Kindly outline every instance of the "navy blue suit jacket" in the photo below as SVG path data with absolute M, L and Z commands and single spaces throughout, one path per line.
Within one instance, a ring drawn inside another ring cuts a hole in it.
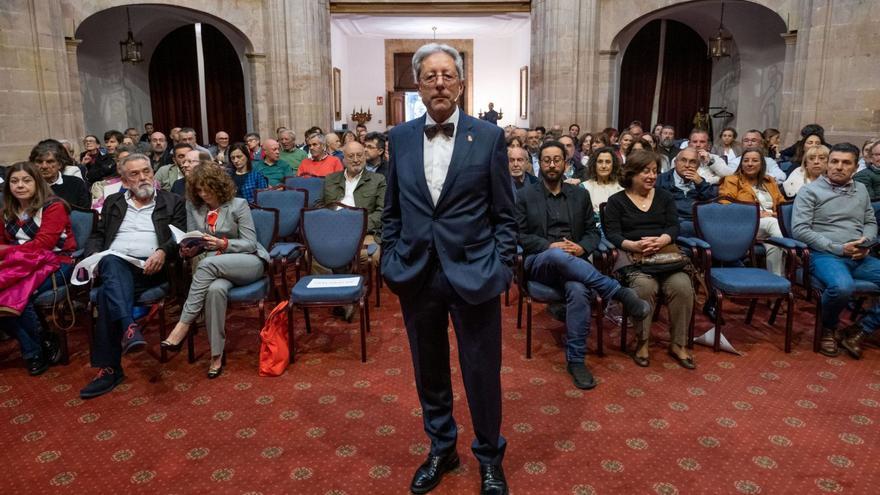
M 428 262 L 435 256 L 450 284 L 461 297 L 472 304 L 480 304 L 498 295 L 507 288 L 511 279 L 515 254 L 516 230 L 512 187 L 508 167 L 507 151 L 502 129 L 461 112 L 449 169 L 436 208 L 433 203 L 426 180 L 424 168 L 424 116 L 394 127 L 389 134 L 390 159 L 383 219 L 383 254 L 381 262 L 382 274 L 393 292 L 410 295 L 420 290 L 431 267 Z
M 673 197 L 675 201 L 680 221 L 692 221 L 692 207 L 694 202 L 701 201 L 706 201 L 712 199 L 718 195 L 718 189 L 717 185 L 712 185 L 704 180 L 687 194 L 675 186 L 674 174 L 676 173 L 674 168 L 657 176 L 655 187 L 669 192 Z

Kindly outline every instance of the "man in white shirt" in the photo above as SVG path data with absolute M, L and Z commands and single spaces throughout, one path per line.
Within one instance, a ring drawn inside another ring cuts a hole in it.
M 689 136 L 689 146 L 697 151 L 699 157 L 700 163 L 698 170 L 699 175 L 703 178 L 710 184 L 718 184 L 722 178 L 733 174 L 736 169 L 729 166 L 722 158 L 717 155 L 710 153 L 710 145 L 708 132 L 701 129 L 694 129 Z
M 123 159 L 119 166 L 121 179 L 126 190 L 109 195 L 104 202 L 100 220 L 85 246 L 87 256 L 109 249 L 144 261 L 144 267 L 140 268 L 115 255 L 104 256 L 99 263 L 93 281 L 98 291 L 97 298 L 98 317 L 93 340 L 91 359 L 92 366 L 99 369 L 97 376 L 79 392 L 82 399 L 87 399 L 108 393 L 124 379 L 120 358 L 124 353 L 146 345 L 139 327 L 132 317 L 132 309 L 138 295 L 168 281 L 163 271 L 167 260 L 177 257 L 178 247 L 171 234 L 169 224 L 185 231 L 187 226 L 184 200 L 171 192 L 154 189 L 154 176 L 150 160 L 146 155 L 135 153 Z
M 744 134 L 742 140 L 743 150 L 754 148 L 761 150 L 765 157 L 766 167 L 766 173 L 774 178 L 780 186 L 785 181 L 787 177 L 785 173 L 774 159 L 766 155 L 764 148 L 764 141 L 762 132 L 755 129 L 751 129 Z M 738 169 L 741 159 L 741 155 L 729 162 L 729 167 L 733 168 L 734 173 Z

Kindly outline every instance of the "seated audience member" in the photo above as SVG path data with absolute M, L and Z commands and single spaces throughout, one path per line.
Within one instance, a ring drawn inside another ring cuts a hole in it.
M 587 167 L 587 179 L 579 185 L 588 191 L 595 218 L 597 223 L 600 205 L 607 202 L 611 195 L 623 190 L 619 183 L 619 178 L 621 166 L 617 155 L 612 148 L 600 148 L 593 153 Z
M 109 130 L 104 133 L 104 146 L 107 151 L 110 155 L 115 155 L 117 148 L 123 144 L 124 134 L 117 130 Z
M 303 159 L 308 156 L 306 152 L 296 145 L 294 131 L 286 129 L 279 132 L 280 156 L 280 161 L 286 162 L 290 168 L 290 175 L 296 175 L 298 169 Z
M 250 155 L 252 162 L 262 161 L 263 157 L 263 149 L 261 143 L 261 136 L 257 133 L 249 133 L 244 136 L 245 142 L 250 152 Z
M 633 135 L 627 130 L 620 134 L 619 143 L 619 150 L 618 155 L 621 163 L 625 163 L 626 157 L 632 145 L 635 140 Z
M 674 126 L 668 124 L 662 126 L 659 137 L 659 140 L 657 146 L 657 152 L 666 157 L 670 163 L 676 156 L 680 148 L 677 144 L 675 137 L 675 130 Z
M 99 181 L 109 175 L 115 174 L 116 164 L 113 155 L 104 148 L 100 146 L 97 136 L 93 135 L 87 135 L 83 140 L 84 151 L 80 154 L 80 162 L 82 166 L 86 168 L 86 174 L 85 181 L 89 184 Z
M 730 163 L 734 159 L 742 153 L 742 146 L 737 140 L 736 142 L 737 134 L 735 128 L 731 127 L 725 127 L 719 135 L 719 141 L 714 144 L 711 150 L 711 153 L 721 157 L 726 163 Z
M 18 316 L 0 311 L 5 328 L 13 330 L 19 342 L 23 359 L 30 376 L 41 375 L 57 357 L 57 347 L 49 334 L 42 327 L 33 302 L 36 295 L 52 288 L 54 282 L 63 286 L 71 271 L 71 253 L 77 248 L 66 204 L 55 195 L 30 162 L 19 162 L 6 169 L 6 180 L 3 185 L 3 214 L 4 230 L 0 239 L 0 267 L 5 258 L 15 252 L 27 253 L 28 258 L 51 251 L 57 256 L 62 265 L 56 272 L 45 275 L 39 280 L 33 280 L 36 290 L 29 296 L 27 304 Z M 14 300 L 13 293 L 19 287 L 11 286 L 0 289 L 0 298 L 5 300 L 7 295 Z
M 781 162 L 780 151 L 780 144 L 781 134 L 779 130 L 774 128 L 767 128 L 762 133 L 763 141 L 766 145 L 767 157 L 771 158 L 777 162 Z
M 510 136 L 510 137 L 506 139 L 506 144 L 508 148 L 516 147 L 519 148 L 524 148 L 524 143 L 520 141 L 520 137 L 513 135 Z
M 699 161 L 699 153 L 693 148 L 689 147 L 680 150 L 673 163 L 674 168 L 659 175 L 656 182 L 656 188 L 665 191 L 670 194 L 675 202 L 680 225 L 679 235 L 686 237 L 695 236 L 692 214 L 692 207 L 695 202 L 709 200 L 717 196 L 717 186 L 711 184 L 698 173 Z
M 775 160 L 766 156 L 767 154 L 764 148 L 763 134 L 759 131 L 755 129 L 751 129 L 744 134 L 742 140 L 742 145 L 744 149 L 759 149 L 764 157 L 764 161 L 766 165 L 766 174 L 774 178 L 777 184 L 780 185 L 787 179 L 786 174 Z M 742 154 L 728 163 L 729 168 L 734 171 L 739 167 Z
M 509 170 L 513 185 L 515 194 L 517 190 L 521 189 L 525 186 L 536 183 L 539 180 L 534 176 L 526 172 L 530 165 L 530 159 L 528 151 L 524 148 L 515 147 L 513 148 L 508 148 L 508 156 Z
M 304 177 L 317 177 L 322 178 L 332 173 L 343 171 L 343 164 L 335 157 L 327 154 L 327 152 L 324 135 L 319 133 L 313 133 L 307 139 L 307 144 L 309 148 L 309 157 L 303 160 L 297 172 L 297 176 Z
M 679 221 L 676 202 L 671 194 L 655 187 L 659 157 L 653 152 L 635 151 L 624 166 L 621 181 L 624 190 L 612 196 L 606 205 L 604 226 L 606 238 L 620 250 L 616 268 L 624 285 L 635 290 L 638 296 L 649 303 L 650 309 L 643 320 L 635 325 L 638 339 L 636 350 L 632 357 L 637 366 L 648 367 L 650 357 L 649 349 L 650 329 L 658 293 L 662 292 L 666 299 L 669 311 L 671 342 L 667 352 L 685 369 L 695 369 L 696 365 L 692 356 L 686 347 L 688 330 L 694 302 L 694 290 L 690 275 L 679 265 L 671 264 L 668 271 L 649 273 L 637 263 L 642 258 L 661 253 L 679 253 L 674 241 L 679 234 Z
M 811 134 L 798 142 L 795 146 L 795 153 L 791 160 L 792 164 L 798 166 L 802 164 L 805 153 L 810 149 L 821 146 L 828 146 L 823 137 L 816 134 Z
M 268 187 L 268 182 L 264 175 L 253 168 L 246 144 L 238 142 L 229 147 L 229 157 L 232 168 L 231 175 L 236 188 L 236 197 L 243 198 L 249 203 L 254 202 L 255 190 L 264 189 Z
M 782 235 L 777 218 L 777 207 L 785 200 L 778 187 L 775 180 L 766 173 L 766 159 L 762 149 L 747 148 L 740 157 L 740 164 L 735 174 L 725 178 L 719 186 L 719 196 L 726 197 L 739 201 L 758 204 L 760 212 L 760 219 L 757 234 L 757 240 L 765 240 L 770 237 L 781 237 Z M 777 275 L 783 275 L 782 248 L 765 242 L 767 270 Z
M 109 196 L 106 200 L 97 226 L 90 237 L 86 250 L 87 255 L 110 249 L 145 261 L 144 267 L 140 268 L 115 255 L 104 256 L 98 264 L 93 283 L 98 289 L 97 300 L 98 317 L 93 340 L 91 365 L 99 370 L 95 378 L 80 391 L 81 399 L 93 398 L 111 391 L 124 379 L 121 361 L 122 354 L 145 345 L 139 326 L 132 317 L 132 308 L 139 293 L 168 281 L 162 271 L 166 263 L 177 256 L 178 249 L 168 226 L 172 225 L 185 231 L 187 226 L 183 199 L 167 191 L 155 189 L 152 167 L 147 156 L 140 154 L 131 154 L 120 163 L 120 171 L 126 190 Z
M 357 135 L 354 131 L 348 130 L 347 130 L 343 133 L 342 142 L 343 146 L 348 143 L 354 141 L 358 141 Z
M 702 129 L 694 129 L 689 136 L 688 145 L 696 150 L 700 159 L 700 165 L 698 169 L 698 173 L 711 184 L 717 184 L 724 178 L 734 173 L 736 166 L 730 166 L 720 157 L 709 152 L 710 145 L 708 132 Z M 677 151 L 671 155 L 677 157 Z
M 150 143 L 151 136 L 154 132 L 154 125 L 150 122 L 144 123 L 144 133 L 139 136 L 139 141 L 145 143 Z
M 386 144 L 387 140 L 385 134 L 378 132 L 369 132 L 365 138 L 363 146 L 364 146 L 366 155 L 366 170 L 386 176 L 388 169 L 388 165 L 385 156 Z
M 587 168 L 582 165 L 578 156 L 576 156 L 576 148 L 574 138 L 568 135 L 563 135 L 557 141 L 563 145 L 566 156 L 566 166 L 564 171 L 565 175 L 564 180 L 565 182 L 576 186 L 586 179 L 587 173 Z
M 362 144 L 365 139 L 367 132 L 367 128 L 365 124 L 359 123 L 356 127 L 356 132 L 358 139 Z M 322 134 L 324 132 L 319 128 L 316 130 Z
M 880 156 L 875 160 L 872 155 L 872 149 L 875 143 L 880 142 L 880 140 L 874 139 L 866 140 L 862 147 L 862 154 L 858 162 L 858 168 L 857 172 L 860 172 L 866 168 L 870 164 L 880 165 Z
M 851 180 L 857 168 L 858 148 L 849 143 L 839 143 L 831 148 L 827 170 L 823 177 L 804 186 L 795 197 L 792 216 L 792 231 L 794 238 L 806 243 L 811 250 L 810 263 L 811 275 L 821 281 L 825 288 L 821 297 L 823 327 L 820 349 L 822 354 L 833 357 L 839 353 L 838 343 L 857 360 L 862 356 L 862 341 L 872 336 L 880 325 L 880 305 L 875 303 L 861 320 L 838 332 L 839 316 L 850 301 L 854 288 L 854 280 L 864 280 L 880 286 L 880 259 L 870 255 L 870 249 L 861 245 L 877 238 L 877 223 L 868 192 L 862 183 Z
M 825 144 L 824 129 L 820 124 L 808 124 L 802 128 L 800 133 L 801 139 L 791 146 L 785 149 L 780 152 L 780 161 L 793 161 L 794 157 L 798 154 L 798 150 L 803 148 L 805 140 L 810 136 L 814 136 L 818 137 L 821 144 Z
M 876 141 L 871 147 L 866 157 L 866 168 L 855 174 L 853 179 L 865 185 L 871 200 L 872 201 L 880 200 L 880 141 Z M 870 156 L 870 161 L 867 160 Z
M 179 137 L 179 133 L 182 127 L 172 127 L 169 132 L 168 137 L 171 139 L 168 146 L 173 146 L 180 143 Z
M 229 161 L 228 157 L 230 141 L 229 134 L 224 131 L 220 131 L 215 134 L 215 144 L 208 147 L 208 150 L 212 158 L 219 163 L 224 165 L 228 165 Z
M 516 214 L 519 231 L 519 242 L 523 248 L 524 268 L 530 279 L 564 292 L 566 301 L 566 353 L 567 368 L 577 388 L 592 389 L 596 383 L 585 362 L 591 315 L 590 302 L 595 291 L 605 301 L 618 300 L 634 319 L 648 317 L 649 305 L 629 289 L 621 287 L 617 281 L 603 275 L 589 263 L 588 258 L 598 247 L 600 236 L 594 220 L 591 201 L 586 190 L 563 181 L 566 165 L 564 145 L 557 141 L 550 141 L 541 146 L 540 153 L 542 181 L 524 188 L 518 193 L 516 201 Z
M 583 135 L 579 141 L 579 145 L 578 146 L 581 153 L 581 164 L 586 167 L 588 164 L 592 150 L 593 135 L 588 132 Z M 531 140 L 530 143 L 529 150 L 532 151 L 531 146 Z M 537 146 L 541 143 L 536 143 Z
M 191 173 L 187 185 L 186 217 L 188 231 L 199 231 L 203 233 L 204 253 L 194 246 L 180 248 L 181 256 L 192 259 L 195 266 L 188 295 L 182 307 L 180 319 L 171 333 L 161 344 L 166 349 L 179 350 L 193 323 L 204 309 L 204 319 L 210 343 L 212 357 L 207 376 L 212 379 L 222 375 L 227 301 L 227 293 L 233 287 L 252 283 L 263 276 L 271 257 L 257 240 L 254 222 L 247 201 L 234 197 L 234 183 L 225 171 L 211 162 L 199 164 Z
M 263 141 L 263 156 L 262 160 L 252 162 L 255 169 L 265 177 L 270 187 L 279 185 L 283 185 L 284 177 L 291 175 L 291 168 L 289 164 L 280 159 L 280 145 L 275 139 L 267 139 Z
M 334 132 L 330 132 L 325 135 L 325 141 L 327 146 L 328 154 L 335 157 L 341 161 L 343 160 L 344 152 L 343 154 L 341 141 L 338 135 Z
M 661 138 L 661 132 L 664 126 L 662 123 L 656 123 L 653 128 L 651 134 L 656 142 L 659 142 Z
M 171 192 L 182 197 L 186 197 L 186 186 L 188 179 L 194 168 L 203 163 L 214 165 L 222 169 L 223 165 L 218 165 L 214 162 L 209 153 L 196 150 L 191 150 L 186 153 L 181 169 L 183 173 L 183 177 L 175 181 L 171 188 Z
M 603 129 L 602 133 L 607 137 L 608 143 L 612 146 L 618 145 L 619 133 L 617 129 L 612 127 L 608 127 Z
M 650 134 L 643 134 L 639 140 L 633 142 L 629 149 L 628 155 L 635 150 L 638 150 L 654 152 L 655 148 Z M 660 173 L 666 172 L 672 168 L 668 160 L 665 155 L 659 154 L 660 159 L 660 163 L 658 164 Z
M 58 141 L 50 140 L 44 140 L 31 150 L 29 161 L 37 167 L 42 177 L 51 188 L 54 195 L 64 200 L 70 205 L 86 209 L 90 208 L 91 202 L 89 191 L 83 180 L 75 176 L 62 174 L 62 170 L 67 170 L 71 168 L 78 170 L 67 151 Z
M 168 145 L 165 135 L 160 132 L 153 132 L 149 138 L 149 149 L 148 156 L 151 161 L 151 165 L 156 173 L 162 166 L 174 163 L 172 155 L 173 153 L 172 147 Z
M 92 184 L 90 189 L 91 201 L 91 210 L 101 211 L 106 198 L 112 194 L 120 191 L 123 187 L 123 183 L 118 171 L 119 169 L 117 164 L 117 172 L 112 175 L 106 177 L 100 181 Z M 128 145 L 118 147 L 114 156 L 118 164 L 126 157 L 132 154 L 134 150 Z
M 184 143 L 190 145 L 192 149 L 211 155 L 210 150 L 198 144 L 197 136 L 196 132 L 193 128 L 189 127 L 184 127 L 179 130 L 178 135 L 179 142 Z
M 155 179 L 158 183 L 160 188 L 164 190 L 170 190 L 176 181 L 184 177 L 183 167 L 186 155 L 195 148 L 185 143 L 178 143 L 173 146 L 172 158 L 173 162 L 159 168 L 156 172 Z
M 46 144 L 50 144 L 54 147 L 57 147 L 57 154 L 56 158 L 59 162 L 61 166 L 60 173 L 64 175 L 76 177 L 84 181 L 84 169 L 79 166 L 75 160 L 73 152 L 73 145 L 68 139 L 50 139 L 40 140 L 31 151 L 28 161 L 35 163 L 36 156 L 33 154 L 36 148 Z
M 823 145 L 811 148 L 805 152 L 801 165 L 792 172 L 783 184 L 783 188 L 786 196 L 790 197 L 794 197 L 803 186 L 815 180 L 824 175 L 827 166 L 829 155 L 829 149 Z M 858 173 L 855 178 L 858 180 Z

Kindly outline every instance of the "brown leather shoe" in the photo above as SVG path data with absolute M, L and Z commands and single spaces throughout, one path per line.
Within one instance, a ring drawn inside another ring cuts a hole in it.
M 826 328 L 824 328 L 820 342 L 819 352 L 824 355 L 830 357 L 837 357 L 839 354 L 839 350 L 838 343 L 834 336 L 836 332 Z
M 863 331 L 859 331 L 853 335 L 843 339 L 840 344 L 854 359 L 860 359 L 862 354 L 861 343 L 864 338 L 867 334 Z

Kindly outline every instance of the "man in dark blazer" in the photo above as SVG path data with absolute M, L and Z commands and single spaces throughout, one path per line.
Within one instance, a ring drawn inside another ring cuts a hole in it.
M 382 271 L 390 289 L 399 295 L 413 360 L 416 387 L 421 403 L 425 430 L 432 443 L 428 458 L 415 472 L 410 488 L 413 493 L 425 493 L 436 487 L 444 473 L 460 465 L 456 449 L 457 425 L 452 415 L 453 397 L 451 385 L 447 326 L 450 315 L 455 330 L 461 371 L 476 437 L 471 447 L 480 464 L 481 493 L 506 494 L 508 490 L 501 464 L 507 441 L 500 435 L 501 413 L 500 365 L 501 361 L 501 313 L 499 296 L 511 282 L 515 251 L 515 225 L 512 189 L 503 129 L 462 113 L 456 103 L 463 90 L 462 58 L 453 47 L 431 43 L 420 48 L 413 56 L 414 74 L 428 114 L 393 128 L 390 133 L 390 164 L 384 214 Z
M 582 389 L 593 389 L 597 384 L 585 364 L 586 342 L 589 333 L 591 312 L 590 303 L 593 291 L 598 293 L 604 301 L 619 300 L 634 319 L 643 319 L 650 311 L 650 305 L 638 297 L 633 290 L 623 287 L 615 280 L 601 274 L 587 259 L 599 247 L 600 235 L 594 219 L 591 199 L 586 189 L 563 182 L 566 165 L 564 145 L 558 141 L 550 141 L 540 146 L 539 157 L 543 181 L 524 188 L 517 193 L 516 213 L 527 278 L 564 292 L 566 303 L 566 350 L 567 370 L 572 376 L 575 386 Z
M 91 355 L 91 365 L 99 370 L 97 376 L 80 391 L 81 398 L 87 399 L 108 393 L 124 379 L 121 363 L 122 354 L 146 344 L 132 316 L 132 309 L 137 295 L 168 280 L 162 271 L 168 261 L 178 256 L 178 247 L 171 234 L 169 224 L 186 231 L 187 223 L 183 199 L 171 192 L 155 189 L 153 169 L 149 158 L 142 154 L 132 154 L 123 159 L 119 167 L 122 181 L 126 191 L 112 194 L 106 198 L 98 225 L 91 235 L 85 248 L 87 256 L 108 249 L 145 261 L 142 269 L 115 255 L 104 256 L 100 261 L 93 281 L 98 291 L 97 299 L 98 315 Z

